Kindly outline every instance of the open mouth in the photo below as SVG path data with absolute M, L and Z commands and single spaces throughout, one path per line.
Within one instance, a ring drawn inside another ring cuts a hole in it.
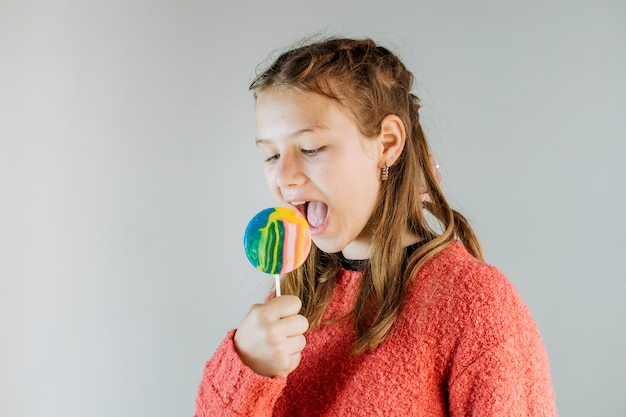
M 320 201 L 305 201 L 303 202 L 292 202 L 291 204 L 295 206 L 298 211 L 306 218 L 309 225 L 313 229 L 317 229 L 321 227 L 325 222 L 328 214 L 328 205 Z

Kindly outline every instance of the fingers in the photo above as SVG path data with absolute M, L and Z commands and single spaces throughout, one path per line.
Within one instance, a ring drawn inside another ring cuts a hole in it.
M 309 322 L 304 316 L 300 315 L 294 315 L 292 316 L 283 318 L 276 322 L 275 321 L 274 330 L 283 337 L 288 338 L 304 334 L 308 330 L 309 326 Z
M 306 337 L 303 335 L 297 335 L 299 336 L 294 336 L 288 339 L 287 344 L 287 351 L 291 355 L 300 355 L 304 349 L 306 345 Z
M 279 297 L 274 298 L 266 303 L 264 306 L 277 314 L 276 319 L 278 319 L 291 316 L 299 313 L 302 307 L 302 302 L 298 297 L 291 295 L 284 295 Z
M 304 334 L 309 328 L 308 320 L 303 316 L 299 314 L 302 304 L 298 297 L 286 295 L 271 300 L 264 304 L 254 304 L 242 321 L 235 334 L 234 342 L 236 350 L 243 362 L 258 374 L 268 376 L 286 376 L 299 365 L 301 358 L 301 353 L 307 343 Z
M 302 335 L 290 337 L 283 347 L 285 355 L 276 357 L 276 363 L 278 364 L 282 363 L 283 365 L 278 367 L 276 374 L 282 377 L 286 377 L 294 370 L 298 367 L 302 358 L 302 352 L 306 344 L 306 338 Z

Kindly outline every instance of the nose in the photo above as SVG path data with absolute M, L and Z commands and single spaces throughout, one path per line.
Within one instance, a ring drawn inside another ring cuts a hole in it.
M 282 188 L 292 188 L 300 186 L 305 182 L 306 178 L 301 165 L 301 162 L 298 157 L 291 152 L 285 152 L 277 161 L 276 165 L 275 176 L 276 185 Z

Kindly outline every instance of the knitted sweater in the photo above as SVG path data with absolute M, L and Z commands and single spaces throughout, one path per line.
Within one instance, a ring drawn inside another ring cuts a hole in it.
M 399 317 L 384 342 L 375 349 L 355 357 L 351 352 L 355 337 L 353 321 L 349 318 L 306 332 L 307 343 L 300 364 L 287 378 L 259 376 L 242 363 L 234 349 L 234 330 L 229 333 L 206 365 L 197 400 L 197 417 L 239 416 L 471 416 L 556 416 L 547 356 L 534 321 L 512 285 L 497 269 L 475 259 L 458 243 L 454 243 L 429 260 L 411 283 Z M 361 273 L 343 269 L 322 320 L 339 318 L 350 312 L 357 295 Z

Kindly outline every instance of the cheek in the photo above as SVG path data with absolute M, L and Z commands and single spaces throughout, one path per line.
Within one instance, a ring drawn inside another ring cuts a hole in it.
M 264 168 L 264 176 L 266 183 L 269 188 L 273 188 L 271 186 L 273 182 L 272 180 L 272 176 L 269 168 L 267 166 L 265 167 Z
M 275 176 L 271 168 L 266 167 L 264 170 L 264 176 L 266 184 L 268 189 L 272 195 L 272 196 L 278 200 L 281 200 L 281 196 L 275 182 Z

